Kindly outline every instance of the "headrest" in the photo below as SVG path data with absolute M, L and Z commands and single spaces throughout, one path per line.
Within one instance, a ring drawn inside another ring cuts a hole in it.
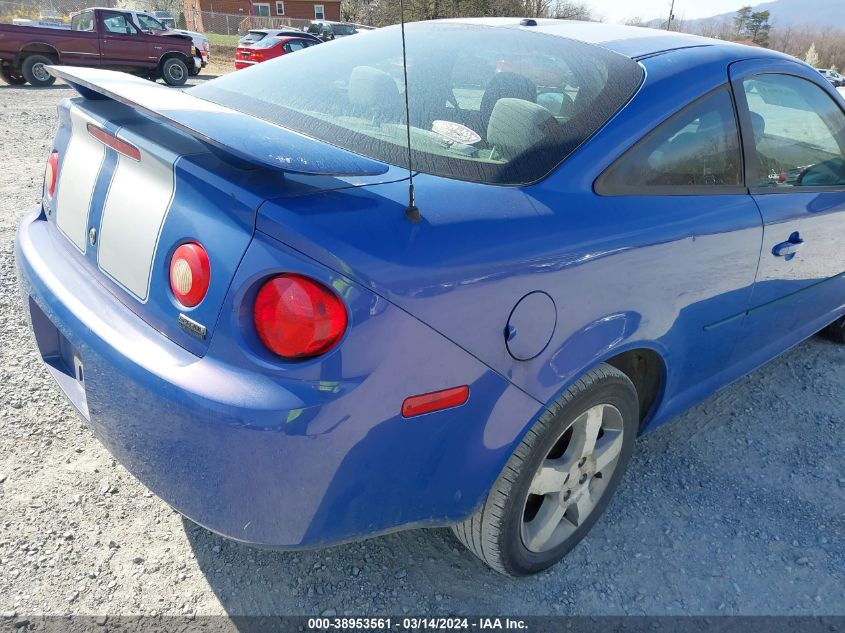
M 351 71 L 348 89 L 348 96 L 350 103 L 367 108 L 383 107 L 387 103 L 393 103 L 402 99 L 395 82 L 388 73 L 370 66 L 357 66 Z
M 554 133 L 558 125 L 552 114 L 543 107 L 530 101 L 512 98 L 502 98 L 496 102 L 491 115 L 487 131 L 488 144 L 494 147 L 503 158 L 510 160 L 530 150 L 540 147 L 549 136 Z

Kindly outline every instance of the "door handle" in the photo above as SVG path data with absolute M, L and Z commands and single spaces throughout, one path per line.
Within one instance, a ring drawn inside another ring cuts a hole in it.
M 799 232 L 793 232 L 787 241 L 775 245 L 772 250 L 773 255 L 777 257 L 784 257 L 785 261 L 789 261 L 793 259 L 802 245 L 804 244 L 804 240 L 800 236 Z

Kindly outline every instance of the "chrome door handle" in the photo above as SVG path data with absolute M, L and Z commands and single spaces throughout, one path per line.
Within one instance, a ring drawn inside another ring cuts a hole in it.
M 787 241 L 775 245 L 772 250 L 772 254 L 777 257 L 784 257 L 785 261 L 789 261 L 794 258 L 800 248 L 805 243 L 798 232 L 794 232 Z

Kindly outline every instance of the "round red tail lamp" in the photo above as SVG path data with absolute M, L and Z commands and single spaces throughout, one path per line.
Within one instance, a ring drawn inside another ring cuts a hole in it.
M 53 151 L 48 159 L 45 169 L 45 186 L 47 193 L 50 198 L 53 198 L 58 178 L 58 153 Z
M 210 283 L 210 267 L 208 255 L 203 247 L 197 243 L 187 243 L 178 247 L 171 258 L 169 277 L 172 292 L 176 298 L 183 306 L 194 307 L 202 301 L 206 294 Z
M 343 303 L 336 293 L 319 282 L 297 274 L 282 274 L 267 280 L 259 290 L 254 304 L 254 323 L 258 336 L 267 348 L 279 356 L 289 359 L 302 359 L 321 355 L 333 348 L 341 339 L 347 328 L 347 313 Z

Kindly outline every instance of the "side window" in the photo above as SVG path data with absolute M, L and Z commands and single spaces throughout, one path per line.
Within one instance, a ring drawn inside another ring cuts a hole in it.
M 285 47 L 288 53 L 295 52 L 305 47 L 302 42 L 298 40 L 290 40 Z
M 752 168 L 751 186 L 777 188 L 804 186 L 830 186 L 845 185 L 845 115 L 832 99 L 819 87 L 811 82 L 794 76 L 771 74 L 757 76 L 743 81 L 743 87 L 750 114 L 756 151 L 756 166 Z
M 89 32 L 94 30 L 94 13 L 90 11 L 75 15 L 71 20 L 71 30 L 76 31 L 87 31 Z
M 109 33 L 118 34 L 123 34 L 132 35 L 137 34 L 137 30 L 128 19 L 125 14 L 117 13 L 103 12 L 103 22 L 105 31 Z
M 597 193 L 604 195 L 682 195 L 694 186 L 718 193 L 720 189 L 742 186 L 742 162 L 736 121 L 731 96 L 726 88 L 721 88 L 698 100 L 663 123 L 627 152 L 602 174 L 596 184 Z

